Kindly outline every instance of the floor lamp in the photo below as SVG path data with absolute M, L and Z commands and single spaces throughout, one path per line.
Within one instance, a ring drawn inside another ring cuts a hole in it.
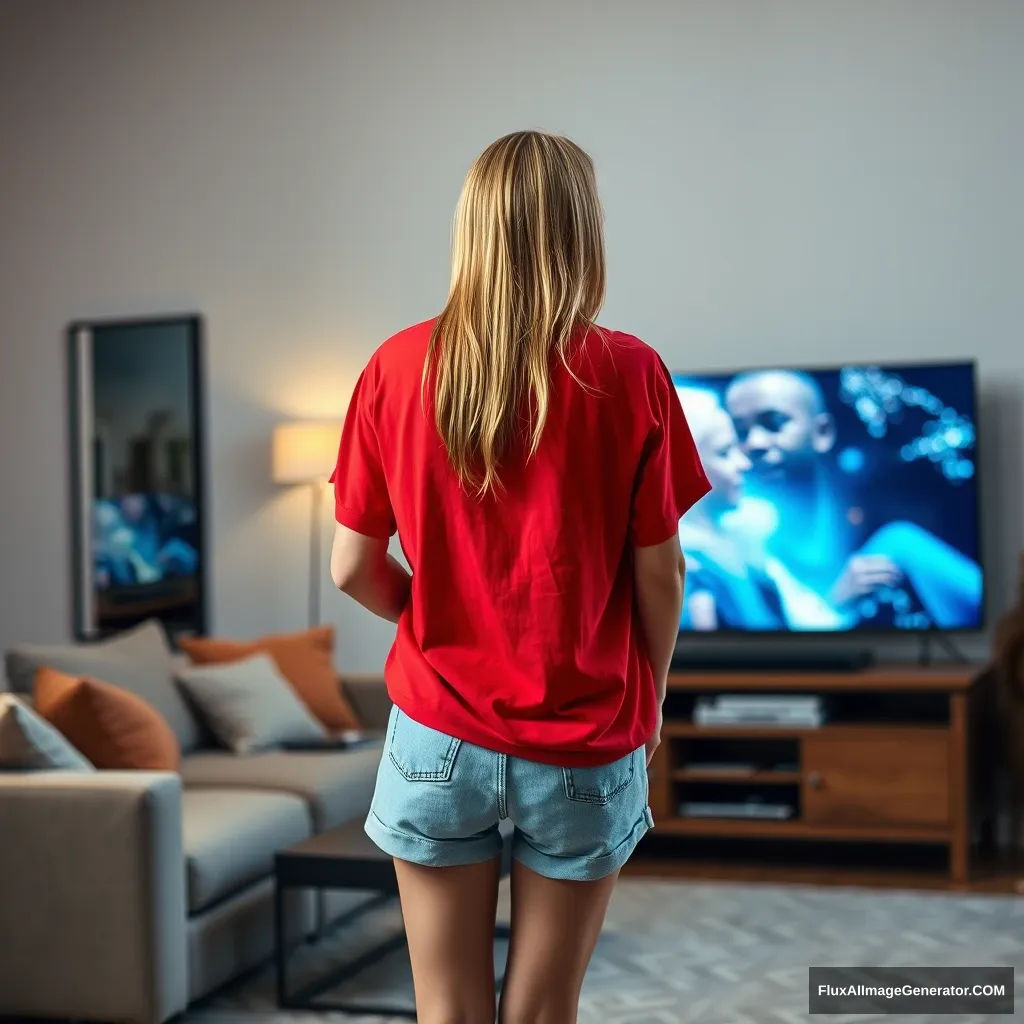
M 311 489 L 309 611 L 309 627 L 320 625 L 322 501 L 327 479 L 336 461 L 342 426 L 340 422 L 298 421 L 279 425 L 274 431 L 272 446 L 272 477 L 274 482 L 283 486 L 307 486 Z

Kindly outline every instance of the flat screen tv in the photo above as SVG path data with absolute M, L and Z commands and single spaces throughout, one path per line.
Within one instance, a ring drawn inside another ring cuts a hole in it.
M 674 374 L 676 389 L 713 489 L 681 520 L 680 537 L 688 566 L 681 631 L 766 633 L 809 632 L 975 630 L 984 626 L 984 577 L 980 553 L 976 380 L 973 362 L 909 365 L 848 365 L 827 369 L 762 369 L 732 373 Z

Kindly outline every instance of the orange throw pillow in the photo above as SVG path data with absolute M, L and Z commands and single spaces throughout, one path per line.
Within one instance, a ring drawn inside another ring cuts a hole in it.
M 342 691 L 340 678 L 333 664 L 335 630 L 329 625 L 291 634 L 270 635 L 251 641 L 245 641 L 200 637 L 183 637 L 179 639 L 179 646 L 195 664 L 221 664 L 240 660 L 259 653 L 267 654 L 274 660 L 279 670 L 311 712 L 328 730 L 337 731 L 361 728 L 358 717 Z
M 98 769 L 179 771 L 181 757 L 180 746 L 169 725 L 156 709 L 136 695 L 112 685 L 86 677 L 75 677 L 44 666 L 37 671 L 35 678 L 35 710 L 52 725 Z

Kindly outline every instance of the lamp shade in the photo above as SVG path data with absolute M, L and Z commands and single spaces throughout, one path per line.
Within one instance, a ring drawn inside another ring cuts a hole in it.
M 274 482 L 281 485 L 302 484 L 325 480 L 333 469 L 336 460 L 342 427 L 342 423 L 333 421 L 296 421 L 282 424 L 275 428 L 272 443 L 272 477 Z

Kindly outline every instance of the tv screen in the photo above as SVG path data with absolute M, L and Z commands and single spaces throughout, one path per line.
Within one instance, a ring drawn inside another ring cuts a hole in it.
M 675 386 L 713 489 L 680 523 L 680 540 L 688 563 L 681 628 L 688 631 L 825 632 L 860 630 L 972 630 L 984 625 L 984 579 L 980 561 L 974 364 L 850 365 L 824 370 L 767 369 L 726 374 L 674 374 Z

